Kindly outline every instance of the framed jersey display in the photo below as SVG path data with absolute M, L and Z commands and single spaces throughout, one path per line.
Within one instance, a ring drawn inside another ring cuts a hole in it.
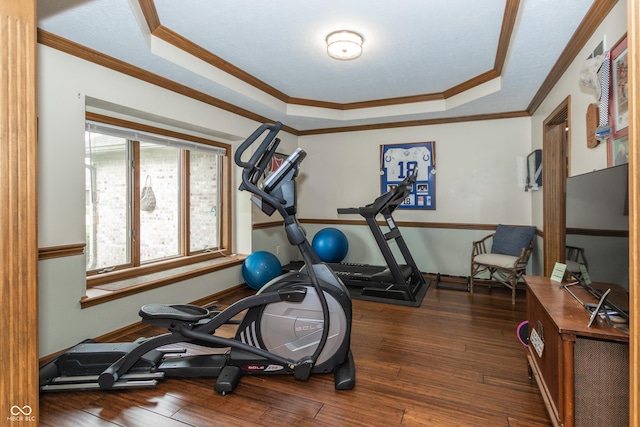
M 398 208 L 407 209 L 426 209 L 435 210 L 436 206 L 435 191 L 435 142 L 382 145 L 380 153 L 381 159 L 381 194 L 385 193 L 397 185 L 417 168 L 418 172 L 416 183 L 410 194 Z

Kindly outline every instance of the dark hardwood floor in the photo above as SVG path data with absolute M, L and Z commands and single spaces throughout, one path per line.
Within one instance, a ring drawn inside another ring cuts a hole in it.
M 303 383 L 288 376 L 244 376 L 235 391 L 223 397 L 212 390 L 216 379 L 164 379 L 155 388 L 106 392 L 70 392 L 42 394 L 40 402 L 40 425 L 54 427 L 79 426 L 153 426 L 444 426 L 551 426 L 536 381 L 528 378 L 525 350 L 516 337 L 516 327 L 525 317 L 525 296 L 519 291 L 516 305 L 512 307 L 509 290 L 501 287 L 479 287 L 474 295 L 462 291 L 438 289 L 432 284 L 421 306 L 416 308 L 360 301 L 353 301 L 352 351 L 356 360 L 357 376 L 356 387 L 349 391 L 335 391 L 332 375 L 318 375 Z M 223 306 L 242 296 L 243 291 L 219 301 Z M 150 328 L 141 336 L 148 336 L 159 332 Z

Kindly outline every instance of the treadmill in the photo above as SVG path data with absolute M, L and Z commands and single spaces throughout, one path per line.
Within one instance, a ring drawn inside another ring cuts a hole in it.
M 392 214 L 411 192 L 417 178 L 417 167 L 401 183 L 366 206 L 354 208 L 338 208 L 338 214 L 357 214 L 362 216 L 366 221 L 388 266 L 377 266 L 364 264 L 342 263 L 328 263 L 330 267 L 340 278 L 349 289 L 352 298 L 357 299 L 419 307 L 430 284 L 430 280 L 425 279 L 417 266 L 395 221 Z M 399 264 L 389 245 L 389 241 L 395 241 L 404 260 L 404 264 Z M 375 218 L 380 214 L 384 217 L 388 230 L 386 234 Z

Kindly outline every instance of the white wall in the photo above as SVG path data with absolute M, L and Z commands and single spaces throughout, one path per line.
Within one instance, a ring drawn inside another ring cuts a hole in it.
M 78 343 L 87 338 L 93 338 L 140 321 L 138 313 L 141 306 L 150 303 L 186 303 L 221 291 L 229 287 L 243 282 L 240 272 L 240 267 L 235 267 L 160 288 L 84 309 L 80 309 L 80 298 L 85 294 L 85 256 L 68 257 L 44 260 L 39 262 L 39 353 L 41 357 L 58 351 Z
M 297 248 L 289 243 L 283 225 L 279 225 L 266 228 L 258 228 L 253 231 L 252 240 L 252 252 L 261 251 L 266 251 L 271 253 L 277 257 L 282 265 L 286 265 L 293 260 L 298 260 L 300 256 Z M 279 214 L 275 213 L 274 216 Z
M 83 243 L 85 238 L 84 159 L 85 96 L 109 103 L 244 138 L 260 124 L 158 87 L 115 72 L 44 46 L 38 46 L 39 182 L 39 225 L 38 230 L 39 248 Z M 83 339 L 98 336 L 138 321 L 138 310 L 142 304 L 152 302 L 167 303 L 192 301 L 220 291 L 243 282 L 239 266 L 229 269 L 82 310 L 79 301 L 85 294 L 84 255 L 39 261 L 39 307 L 40 355 L 47 355 L 72 345 Z M 240 170 L 234 166 L 233 201 L 233 246 L 236 253 L 250 253 L 252 249 L 251 213 L 249 194 L 237 192 Z M 282 137 L 291 143 L 292 136 L 283 133 Z M 240 141 L 220 141 L 233 143 L 234 150 Z
M 436 181 L 436 210 L 397 210 L 393 217 L 398 221 L 468 224 L 516 224 L 527 225 L 531 223 L 531 192 L 524 192 L 524 160 L 531 147 L 529 117 L 415 127 L 309 136 L 299 138 L 299 144 L 308 154 L 302 165 L 300 174 L 299 209 L 300 217 L 306 219 L 362 220 L 360 216 L 338 215 L 337 208 L 363 206 L 372 202 L 380 193 L 380 146 L 388 144 L 435 141 Z M 469 274 L 471 242 L 487 235 L 488 231 L 417 227 L 401 231 L 421 271 L 465 276 Z M 367 226 L 339 226 L 348 237 L 350 246 L 346 261 L 376 264 L 385 263 Z M 310 223 L 306 226 L 310 240 L 324 226 Z
M 389 144 L 435 141 L 436 181 L 436 210 L 400 210 L 395 216 L 397 220 L 454 223 L 497 223 L 530 224 L 531 200 L 530 193 L 524 193 L 524 159 L 530 151 L 530 118 L 517 118 L 425 126 L 299 137 L 299 146 L 309 153 L 302 166 L 299 209 L 301 218 L 324 218 L 359 219 L 347 216 L 338 216 L 336 209 L 341 207 L 362 206 L 374 200 L 380 193 L 380 145 Z

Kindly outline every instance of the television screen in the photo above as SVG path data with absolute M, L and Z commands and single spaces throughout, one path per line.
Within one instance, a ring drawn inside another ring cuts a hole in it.
M 620 285 L 628 291 L 629 287 L 629 267 L 628 208 L 628 164 L 617 166 L 567 178 L 566 195 L 566 245 L 583 249 L 589 276 L 592 282 L 608 283 Z

